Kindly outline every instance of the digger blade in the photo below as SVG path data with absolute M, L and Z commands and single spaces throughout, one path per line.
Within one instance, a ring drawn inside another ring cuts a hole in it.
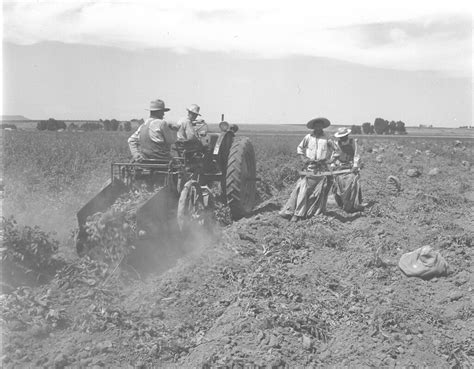
M 85 229 L 85 224 L 88 217 L 98 212 L 103 212 L 109 208 L 122 194 L 128 191 L 128 187 L 120 180 L 114 180 L 113 183 L 110 179 L 100 192 L 78 211 L 77 215 L 79 230 L 76 240 L 76 249 L 79 255 L 82 255 L 85 250 L 85 245 L 87 241 L 87 233 Z
M 176 191 L 171 190 L 168 186 L 161 189 L 139 207 L 136 214 L 137 227 L 139 238 L 145 238 L 149 239 L 158 237 L 162 239 L 172 236 L 177 231 L 177 215 L 178 197 Z

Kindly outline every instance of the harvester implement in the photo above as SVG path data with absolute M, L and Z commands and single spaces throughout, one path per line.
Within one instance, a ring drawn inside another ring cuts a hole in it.
M 136 206 L 136 220 L 135 231 L 137 240 L 158 240 L 166 242 L 176 234 L 185 232 L 190 224 L 203 224 L 207 222 L 214 203 L 211 189 L 213 185 L 218 184 L 221 200 L 229 205 L 233 219 L 238 219 L 247 215 L 252 211 L 256 200 L 256 169 L 254 149 L 248 137 L 234 137 L 238 126 L 220 123 L 221 133 L 209 133 L 208 145 L 196 145 L 196 142 L 176 142 L 175 153 L 172 157 L 161 160 L 147 160 L 136 163 L 111 163 L 111 178 L 106 186 L 77 213 L 79 228 L 76 243 L 77 252 L 81 255 L 87 254 L 89 236 L 86 223 L 89 217 L 97 213 L 105 213 L 121 196 L 133 192 L 145 191 L 151 195 Z

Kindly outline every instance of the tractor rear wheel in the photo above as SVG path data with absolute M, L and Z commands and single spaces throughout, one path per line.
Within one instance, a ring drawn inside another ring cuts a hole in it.
M 254 149 L 250 141 L 247 137 L 236 137 L 232 143 L 228 157 L 225 184 L 225 189 L 226 199 L 231 211 L 232 218 L 236 220 L 248 215 L 252 210 L 255 204 L 256 198 L 256 165 Z

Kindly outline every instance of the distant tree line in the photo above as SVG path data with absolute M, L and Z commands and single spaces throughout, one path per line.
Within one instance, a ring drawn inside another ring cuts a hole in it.
M 47 120 L 39 121 L 37 124 L 37 129 L 41 131 L 46 131 L 44 130 L 53 131 L 63 130 L 67 128 L 67 126 L 65 122 L 64 121 L 56 120 L 52 118 L 50 118 Z
M 369 122 L 364 122 L 361 126 L 357 125 L 353 125 L 351 128 L 352 133 L 357 134 L 393 134 L 406 134 L 405 122 L 399 121 L 389 121 L 382 118 L 375 118 L 373 125 Z
M 17 128 L 15 124 L 2 123 L 0 126 L 0 129 L 9 129 L 16 130 Z
M 50 118 L 51 119 L 37 122 L 37 129 L 43 131 L 45 130 L 50 131 L 66 130 L 73 131 L 79 130 L 84 131 L 95 131 L 99 130 L 112 131 L 126 131 L 128 132 L 132 130 L 132 121 L 136 121 L 138 120 L 126 121 L 122 123 L 115 119 L 108 120 L 104 120 L 100 119 L 99 122 L 86 122 L 79 125 L 78 123 L 72 122 L 68 125 L 63 121 L 57 120 Z M 7 128 L 5 124 L 2 128 Z

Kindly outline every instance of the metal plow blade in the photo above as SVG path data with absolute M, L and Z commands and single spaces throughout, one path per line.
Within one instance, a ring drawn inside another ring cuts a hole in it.
M 109 180 L 102 190 L 84 206 L 80 210 L 77 215 L 79 230 L 76 240 L 76 248 L 79 255 L 83 255 L 87 240 L 87 233 L 85 229 L 85 225 L 88 217 L 98 212 L 103 212 L 107 210 L 120 196 L 128 191 L 128 187 L 122 182 L 118 180 L 112 182 Z
M 176 219 L 177 215 L 178 199 L 177 193 L 167 187 L 164 187 L 157 192 L 137 209 L 136 218 L 138 235 L 140 239 L 147 239 L 159 237 L 160 241 L 169 234 L 175 234 L 177 229 L 177 223 Z
M 166 187 L 161 189 L 137 209 L 136 217 L 138 238 L 135 244 L 137 251 L 129 256 L 129 263 L 137 267 L 142 271 L 147 271 L 162 272 L 166 270 L 175 263 L 177 259 L 183 255 L 181 234 L 178 227 L 177 216 L 178 197 L 176 192 Z

